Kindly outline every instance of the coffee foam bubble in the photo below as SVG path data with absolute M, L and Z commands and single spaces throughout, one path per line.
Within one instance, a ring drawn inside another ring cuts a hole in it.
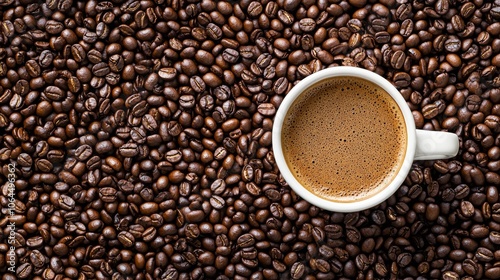
M 378 192 L 391 182 L 397 174 L 405 156 L 406 142 L 406 130 L 402 113 L 393 99 L 379 87 L 369 82 L 355 78 L 335 78 L 312 86 L 294 103 L 284 123 L 283 134 L 283 147 L 286 160 L 297 180 L 310 190 L 319 196 L 332 201 L 353 201 L 366 198 Z

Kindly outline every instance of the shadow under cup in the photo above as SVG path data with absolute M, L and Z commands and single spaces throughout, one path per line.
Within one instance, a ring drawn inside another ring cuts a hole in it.
M 398 90 L 382 77 L 363 69 L 348 67 L 336 67 L 326 69 L 309 76 L 294 87 L 282 102 L 276 116 L 273 129 L 273 148 L 277 164 L 284 178 L 296 193 L 311 203 L 326 210 L 348 212 L 363 210 L 377 205 L 393 194 L 402 183 L 410 169 L 415 151 L 415 127 L 412 114 Z

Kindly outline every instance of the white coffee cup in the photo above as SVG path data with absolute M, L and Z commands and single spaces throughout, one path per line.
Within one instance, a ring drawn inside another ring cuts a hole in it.
M 412 112 L 398 90 L 388 81 L 376 73 L 360 68 L 344 66 L 339 66 L 325 69 L 308 76 L 293 87 L 283 100 L 276 114 L 274 121 L 272 135 L 274 157 L 283 177 L 290 187 L 300 196 L 312 204 L 329 211 L 344 212 L 351 212 L 365 210 L 381 203 L 395 193 L 407 176 L 414 160 L 430 160 L 451 158 L 457 155 L 459 148 L 458 136 L 454 133 L 420 130 L 416 129 Z M 383 189 L 372 196 L 352 202 L 334 202 L 318 196 L 306 189 L 295 177 L 290 170 L 285 159 L 282 147 L 282 129 L 285 118 L 292 104 L 308 87 L 320 81 L 334 77 L 351 77 L 360 78 L 371 82 L 381 87 L 395 100 L 403 114 L 407 133 L 407 148 L 403 164 L 395 178 Z

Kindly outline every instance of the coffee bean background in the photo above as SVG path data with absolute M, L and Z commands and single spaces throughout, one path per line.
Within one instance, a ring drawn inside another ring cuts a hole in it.
M 0 2 L 0 161 L 2 168 L 0 199 L 0 273 L 3 279 L 445 279 L 500 279 L 500 174 L 500 1 L 496 0 L 328 0 L 230 1 L 157 0 L 151 1 L 4 0 Z M 272 153 L 271 129 L 276 111 L 287 92 L 301 79 L 322 69 L 342 65 L 358 66 L 379 73 L 394 84 L 410 106 L 418 129 L 451 131 L 460 137 L 460 155 L 450 160 L 416 162 L 399 191 L 377 207 L 362 212 L 343 214 L 324 211 L 307 203 L 290 190 L 277 168 Z M 16 163 L 15 215 L 8 217 L 7 163 Z M 16 273 L 7 271 L 9 222 L 15 222 Z

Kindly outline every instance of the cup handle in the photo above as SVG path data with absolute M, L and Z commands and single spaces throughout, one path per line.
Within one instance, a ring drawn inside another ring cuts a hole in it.
M 453 133 L 446 132 L 432 131 L 422 130 L 416 129 L 416 143 L 415 160 L 428 160 L 445 159 L 453 157 L 457 155 L 459 148 L 459 140 L 457 135 Z

